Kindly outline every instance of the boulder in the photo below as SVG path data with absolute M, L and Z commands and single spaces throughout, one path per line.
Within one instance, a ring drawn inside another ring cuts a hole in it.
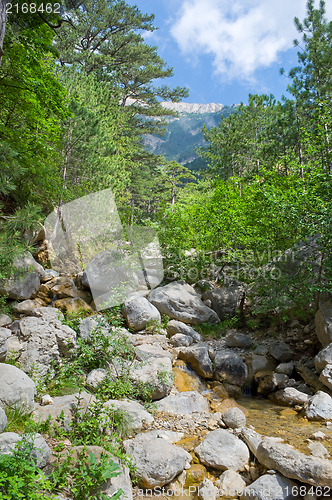
M 153 290 L 149 295 L 148 299 L 162 314 L 166 314 L 172 319 L 178 320 L 190 324 L 213 323 L 219 323 L 219 319 L 216 313 L 211 309 L 204 305 L 201 299 L 192 286 L 180 281 L 176 282 L 173 282 L 163 287 L 159 287 Z
M 78 297 L 74 298 L 67 298 L 59 299 L 54 302 L 53 306 L 68 314 L 79 314 L 83 313 L 88 314 L 94 314 L 94 311 L 90 305 L 85 302 L 82 298 Z
M 10 278 L 2 279 L 0 282 L 0 295 L 8 295 L 9 298 L 17 300 L 23 300 L 31 298 L 38 290 L 40 286 L 40 278 L 44 275 L 44 271 L 41 265 L 37 263 L 30 253 L 26 252 L 23 256 L 15 260 L 13 264 L 13 268 L 14 272 Z
M 292 361 L 285 363 L 281 363 L 276 367 L 275 372 L 277 373 L 286 374 L 289 378 L 292 374 L 294 369 L 294 363 Z
M 332 462 L 328 460 L 305 455 L 289 445 L 279 442 L 274 438 L 264 437 L 258 446 L 255 454 L 258 461 L 269 469 L 275 470 L 284 476 L 304 483 L 316 486 L 321 486 L 332 487 Z
M 242 410 L 241 409 L 237 407 L 233 407 L 222 413 L 222 419 L 225 424 L 230 428 L 241 428 L 246 426 L 246 417 Z
M 258 372 L 255 376 L 255 381 L 258 382 L 257 393 L 261 395 L 268 396 L 274 391 L 284 386 L 285 382 L 288 380 L 288 376 L 284 374 L 271 372 L 266 373 L 264 372 Z
M 207 401 L 199 392 L 195 391 L 185 391 L 179 393 L 170 395 L 163 399 L 157 403 L 157 410 L 173 414 L 182 415 L 190 414 L 194 412 L 209 412 L 209 406 Z
M 136 331 L 144 329 L 149 323 L 161 324 L 161 317 L 159 312 L 157 308 L 150 302 L 144 297 L 137 295 L 133 295 L 125 300 L 122 311 L 127 323 L 128 327 L 133 330 Z
M 103 316 L 96 314 L 97 315 L 90 316 L 80 320 L 78 328 L 79 333 L 81 338 L 85 340 L 88 340 L 91 333 L 97 330 L 105 335 L 109 335 L 110 330 L 110 326 Z
M 290 406 L 307 404 L 310 399 L 309 395 L 300 391 L 293 387 L 287 387 L 273 394 L 273 400 L 282 405 L 290 405 Z
M 332 364 L 327 364 L 324 369 L 321 373 L 319 377 L 319 380 L 327 387 L 331 390 L 332 390 Z
M 48 405 L 43 405 L 36 403 L 34 406 L 32 417 L 37 422 L 44 422 L 51 418 L 53 422 L 63 414 L 63 421 L 64 427 L 68 430 L 71 421 L 73 417 L 73 413 L 77 407 L 84 409 L 87 409 L 90 404 L 95 400 L 95 396 L 83 391 L 82 392 L 64 396 L 53 397 L 53 403 Z
M 139 434 L 132 440 L 127 440 L 123 443 L 126 453 L 130 455 L 136 464 L 137 469 L 136 476 L 140 485 L 144 488 L 152 488 L 165 485 L 169 483 L 179 474 L 185 469 L 189 468 L 191 460 L 190 454 L 180 447 L 172 444 L 166 439 L 162 437 L 158 437 L 158 433 L 152 431 L 147 433 Z
M 34 397 L 36 393 L 36 387 L 34 382 L 20 369 L 12 365 L 0 363 L 0 406 L 4 408 L 9 407 L 14 407 L 23 408 L 28 411 L 34 409 Z
M 179 333 L 174 335 L 173 335 L 169 342 L 174 347 L 179 347 L 183 346 L 184 347 L 189 347 L 192 343 L 193 345 L 193 340 L 191 336 Z
M 213 374 L 213 367 L 212 362 L 210 358 L 207 346 L 203 344 L 199 344 L 188 347 L 179 348 L 178 358 L 183 360 L 187 362 L 194 371 L 200 376 L 206 378 L 212 378 Z
M 85 386 L 89 389 L 95 390 L 106 378 L 108 375 L 112 375 L 110 371 L 102 368 L 98 368 L 93 370 L 87 375 L 85 382 Z
M 0 435 L 3 432 L 6 426 L 8 421 L 7 418 L 5 411 L 0 406 Z
M 20 341 L 21 351 L 18 360 L 23 370 L 29 372 L 34 368 L 40 375 L 44 376 L 50 369 L 53 361 L 59 361 L 61 356 L 68 357 L 76 346 L 76 332 L 68 326 L 63 324 L 57 319 L 51 319 L 44 317 L 29 316 L 20 320 L 18 337 Z
M 327 301 L 320 307 L 316 313 L 315 318 L 316 335 L 321 344 L 325 347 L 332 342 L 332 301 Z
M 132 381 L 149 384 L 152 391 L 151 400 L 158 400 L 168 395 L 173 386 L 173 382 L 172 363 L 170 359 L 166 357 L 151 357 L 146 361 L 140 362 L 135 360 L 130 368 L 129 376 Z
M 292 487 L 294 492 L 300 489 L 297 484 L 289 479 L 284 477 L 277 473 L 268 474 L 265 474 L 249 485 L 248 487 L 244 488 L 240 498 L 242 500 L 288 500 L 297 498 L 297 495 L 292 495 Z
M 243 287 L 239 286 L 232 286 L 225 288 L 215 288 L 215 289 L 206 291 L 202 296 L 202 300 L 211 300 L 211 307 L 217 314 L 220 320 L 224 320 L 228 318 L 233 317 L 236 313 L 240 305 L 242 299 L 244 295 L 244 291 Z
M 258 354 L 253 354 L 251 358 L 250 366 L 253 374 L 254 376 L 257 372 L 264 371 L 272 371 L 275 369 L 276 365 L 275 361 L 269 358 L 264 355 Z
M 241 357 L 231 350 L 226 350 L 217 351 L 213 361 L 214 361 L 214 376 L 217 380 L 226 382 L 226 383 L 242 387 L 245 383 L 247 378 L 248 372 L 247 366 L 244 362 Z
M 322 391 L 318 391 L 310 400 L 308 407 L 305 413 L 309 420 L 332 420 L 332 399 L 330 395 Z
M 144 424 L 150 424 L 154 421 L 154 417 L 148 412 L 145 409 L 142 405 L 135 401 L 120 400 L 108 400 L 103 406 L 125 413 L 126 421 L 128 428 L 136 432 L 140 431 L 143 428 Z
M 235 347 L 238 348 L 242 348 L 247 349 L 251 347 L 252 345 L 252 340 L 250 336 L 250 335 L 245 334 L 235 331 L 231 331 L 226 335 L 225 339 L 225 343 L 226 347 L 231 348 Z
M 4 314 L 0 314 L 0 327 L 3 327 L 8 325 L 12 323 L 12 320 L 8 315 Z
M 0 454 L 11 454 L 16 447 L 18 446 L 22 439 L 27 441 L 27 443 L 31 443 L 31 448 L 30 455 L 33 460 L 38 468 L 44 467 L 47 463 L 51 455 L 51 451 L 45 440 L 41 435 L 37 433 L 32 435 L 23 436 L 12 432 L 7 432 L 0 434 Z
M 330 455 L 326 448 L 319 442 L 312 442 L 310 441 L 307 447 L 309 449 L 308 450 L 312 456 L 320 458 L 329 458 Z
M 17 314 L 28 315 L 30 315 L 33 311 L 35 309 L 40 307 L 40 303 L 37 300 L 27 299 L 22 302 L 16 303 L 13 307 L 13 312 Z
M 249 451 L 245 443 L 225 429 L 218 429 L 208 433 L 200 445 L 196 447 L 195 452 L 199 458 L 201 463 L 210 467 L 220 470 L 225 470 L 230 469 L 236 471 L 243 471 L 249 460 Z
M 292 351 L 286 343 L 282 341 L 275 341 L 270 345 L 269 350 L 269 352 L 272 357 L 276 360 L 280 362 L 287 362 L 292 360 L 294 355 L 293 351 Z
M 140 344 L 142 345 L 138 345 L 135 349 L 136 359 L 139 361 L 145 361 L 152 357 L 155 358 L 161 358 L 165 357 L 171 360 L 172 362 L 173 358 L 172 354 L 164 349 L 159 345 L 153 344 Z
M 197 332 L 189 325 L 180 321 L 174 320 L 170 320 L 168 323 L 166 328 L 168 336 L 171 337 L 176 334 L 180 333 L 192 337 L 193 341 L 195 342 L 199 342 L 202 340 L 202 336 Z
M 229 499 L 233 498 L 237 498 L 241 493 L 245 489 L 246 485 L 245 481 L 243 480 L 240 474 L 232 470 L 227 470 L 221 474 L 214 484 L 218 489 L 218 493 L 220 497 L 225 497 Z
M 9 347 L 8 340 L 11 337 L 12 333 L 10 329 L 2 327 L 0 327 L 0 362 L 4 361 L 6 358 L 8 351 Z
M 318 353 L 315 357 L 315 367 L 317 372 L 319 373 L 324 369 L 327 364 L 332 364 L 332 342 L 329 344 Z
M 212 481 L 207 478 L 205 478 L 199 486 L 198 488 L 197 495 L 197 499 L 200 500 L 216 500 L 218 492 L 218 488 L 214 485 Z

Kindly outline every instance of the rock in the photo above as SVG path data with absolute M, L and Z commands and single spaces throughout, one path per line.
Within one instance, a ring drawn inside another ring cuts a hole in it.
M 318 391 L 310 400 L 308 407 L 305 413 L 309 420 L 332 420 L 332 399 L 330 395 L 322 391 Z
M 244 413 L 238 407 L 234 407 L 227 410 L 227 411 L 222 414 L 222 419 L 223 421 L 228 427 L 233 428 L 241 428 L 246 426 L 246 417 Z
M 195 391 L 187 391 L 168 396 L 157 403 L 157 410 L 174 414 L 183 415 L 190 414 L 194 412 L 209 412 L 209 406 L 207 401 L 199 392 Z
M 8 325 L 12 323 L 12 320 L 8 315 L 4 314 L 0 314 L 0 327 L 3 327 Z
M 328 460 L 305 455 L 297 450 L 286 444 L 277 442 L 274 438 L 264 437 L 258 446 L 255 455 L 259 462 L 270 469 L 276 470 L 285 477 L 316 486 L 323 486 L 332 487 L 332 462 Z
M 36 387 L 34 382 L 20 369 L 12 365 L 0 363 L 0 378 L 1 382 L 0 387 L 0 406 L 4 408 L 9 407 L 14 407 L 23 408 L 28 411 L 34 409 L 34 397 L 36 393 Z
M 178 355 L 178 358 L 186 361 L 195 372 L 202 377 L 207 378 L 212 378 L 213 374 L 213 368 L 211 358 L 210 360 L 208 349 L 206 345 L 198 345 L 193 346 L 180 348 Z
M 5 360 L 9 349 L 9 345 L 8 340 L 11 336 L 12 335 L 12 331 L 8 328 L 0 327 L 0 362 Z
M 246 482 L 242 479 L 241 475 L 236 472 L 232 470 L 227 470 L 223 472 L 214 484 L 218 489 L 219 496 L 229 498 L 236 498 L 242 493 L 246 486 Z
M 59 273 L 56 271 L 52 269 L 44 269 L 44 275 L 41 280 L 43 282 L 47 282 L 53 279 L 54 278 L 59 276 Z
M 217 380 L 226 382 L 230 384 L 242 387 L 245 383 L 247 378 L 248 372 L 246 364 L 243 361 L 236 353 L 230 350 L 224 350 L 222 351 L 217 351 L 214 360 L 214 375 Z
M 22 369 L 28 372 L 34 367 L 42 377 L 50 370 L 53 361 L 59 361 L 61 356 L 68 357 L 72 351 L 76 346 L 76 332 L 68 326 L 63 324 L 57 319 L 49 319 L 45 317 L 40 317 L 28 316 L 19 321 L 19 337 L 21 345 L 21 353 L 18 360 Z
M 297 495 L 292 495 L 292 487 L 294 492 L 295 491 L 299 490 L 299 486 L 294 482 L 289 479 L 284 477 L 277 473 L 272 474 L 265 474 L 252 483 L 244 489 L 240 498 L 242 500 L 289 500 L 297 497 Z
M 311 438 L 317 441 L 321 441 L 325 439 L 326 435 L 321 431 L 318 431 L 314 432 L 311 436 Z
M 22 436 L 13 432 L 7 432 L 0 434 L 0 454 L 11 454 L 16 447 L 18 446 L 22 439 L 28 441 L 26 442 L 31 443 L 31 447 L 30 456 L 35 461 L 36 467 L 40 468 L 44 467 L 47 463 L 51 455 L 51 451 L 47 444 L 45 440 L 41 435 L 37 433 L 32 435 Z
M 149 294 L 149 300 L 160 312 L 160 313 L 168 315 L 171 319 L 179 320 L 185 323 L 193 324 L 208 323 L 219 323 L 219 319 L 216 313 L 211 309 L 204 305 L 204 304 L 199 296 L 191 286 L 181 281 L 173 282 L 163 287 L 158 287 Z
M 197 495 L 198 500 L 216 500 L 218 491 L 218 488 L 214 486 L 214 485 L 211 480 L 205 478 L 201 484 L 199 485 Z
M 292 351 L 286 343 L 282 341 L 275 341 L 270 345 L 269 352 L 273 358 L 280 362 L 287 362 L 292 360 L 294 355 L 293 351 Z
M 113 456 L 103 448 L 95 445 L 93 446 L 75 446 L 71 448 L 74 458 L 84 455 L 89 457 L 92 453 L 95 457 L 98 464 L 102 456 L 108 456 L 110 460 L 119 466 L 118 472 L 121 472 L 118 476 L 108 479 L 98 487 L 98 492 L 104 494 L 108 498 L 115 494 L 120 489 L 122 489 L 125 495 L 119 497 L 128 500 L 133 500 L 132 490 L 132 486 L 129 474 L 129 469 L 124 465 L 121 462 L 118 458 Z
M 128 428 L 136 432 L 140 431 L 143 428 L 144 424 L 150 424 L 154 421 L 154 417 L 148 412 L 145 409 L 142 405 L 135 401 L 120 400 L 109 400 L 103 405 L 106 407 L 123 412 L 125 415 Z
M 235 331 L 231 331 L 226 335 L 225 340 L 226 347 L 231 348 L 235 347 L 247 349 L 251 347 L 252 343 L 252 339 L 251 339 L 250 335 L 245 334 Z
M 23 257 L 16 259 L 13 264 L 14 271 L 12 277 L 0 280 L 0 295 L 8 295 L 9 298 L 17 300 L 23 300 L 28 299 L 36 293 L 40 286 L 40 278 L 44 275 L 44 271 L 41 265 L 38 264 L 29 252 L 26 252 Z
M 315 457 L 322 458 L 329 458 L 330 455 L 326 448 L 319 442 L 310 442 L 307 447 L 310 452 L 311 455 Z
M 47 395 L 42 396 L 40 404 L 42 405 L 40 406 L 44 406 L 48 405 L 53 404 L 53 400 L 51 396 L 49 394 L 45 394 Z
M 7 418 L 5 411 L 0 406 L 0 435 L 3 432 L 6 426 L 8 421 Z
M 308 403 L 310 399 L 309 395 L 299 391 L 292 387 L 288 387 L 273 394 L 273 400 L 280 404 L 284 405 L 284 404 L 293 406 L 298 404 L 302 405 Z
M 202 340 L 202 336 L 197 332 L 190 326 L 180 321 L 174 320 L 170 320 L 167 325 L 166 329 L 168 334 L 170 337 L 178 333 L 180 333 L 186 335 L 191 336 L 194 342 L 199 342 Z
M 249 460 L 249 451 L 246 445 L 239 439 L 228 431 L 223 429 L 218 429 L 208 433 L 200 445 L 196 447 L 195 452 L 199 458 L 201 463 L 219 470 L 225 470 L 229 469 L 237 471 L 243 471 Z
M 236 313 L 240 305 L 242 299 L 244 295 L 244 289 L 240 286 L 232 286 L 225 288 L 218 288 L 205 292 L 202 296 L 202 300 L 211 300 L 211 307 L 217 314 L 220 320 L 224 320 L 228 318 L 233 317 Z
M 85 382 L 85 386 L 90 389 L 94 390 L 105 380 L 108 375 L 110 375 L 110 371 L 100 368 L 99 368 L 92 370 L 87 376 Z
M 145 328 L 149 323 L 161 324 L 161 317 L 159 312 L 157 308 L 153 305 L 144 297 L 138 295 L 134 295 L 125 300 L 122 311 L 127 323 L 128 327 L 135 331 L 141 330 Z
M 91 333 L 98 330 L 105 335 L 109 335 L 110 330 L 110 326 L 107 322 L 103 316 L 97 314 L 92 316 L 87 317 L 81 320 L 80 321 L 78 328 L 81 339 L 88 340 Z
M 273 360 L 266 357 L 265 355 L 253 354 L 251 360 L 251 364 L 250 364 L 253 375 L 254 375 L 258 372 L 263 371 L 270 371 L 270 372 L 274 371 L 276 364 Z
M 65 313 L 72 314 L 84 313 L 89 314 L 94 314 L 95 312 L 90 305 L 88 305 L 80 296 L 75 298 L 65 298 L 54 301 L 53 307 L 57 308 Z
M 82 392 L 64 396 L 53 397 L 53 404 L 43 406 L 35 403 L 32 416 L 36 422 L 45 422 L 50 417 L 53 421 L 63 414 L 63 419 L 64 427 L 68 430 L 70 421 L 72 420 L 74 408 L 79 407 L 86 410 L 90 404 L 95 400 L 95 396 L 83 391 Z
M 294 368 L 294 363 L 291 361 L 287 363 L 281 363 L 276 367 L 275 372 L 278 373 L 285 374 L 290 377 L 292 375 Z
M 30 315 L 34 308 L 35 309 L 40 307 L 40 303 L 38 301 L 30 299 L 27 299 L 22 302 L 15 304 L 12 309 L 14 313 L 19 314 Z
M 173 361 L 173 357 L 171 353 L 163 349 L 160 345 L 150 344 L 143 344 L 138 346 L 135 349 L 136 359 L 139 361 L 145 361 L 152 357 L 156 358 L 160 358 L 165 357 Z
M 257 451 L 258 447 L 262 441 L 262 436 L 254 430 L 250 428 L 242 428 L 241 431 L 241 435 L 243 439 L 249 448 L 252 453 L 256 456 Z
M 190 346 L 193 342 L 193 340 L 191 336 L 179 333 L 174 335 L 173 335 L 171 339 L 170 340 L 170 344 L 171 344 L 175 347 L 179 347 L 181 346 L 186 347 Z
M 332 342 L 332 302 L 327 300 L 320 308 L 316 313 L 315 318 L 316 335 L 321 344 L 325 347 Z
M 319 380 L 327 387 L 331 390 L 332 390 L 332 364 L 327 364 L 324 369 L 321 373 L 319 377 Z
M 155 432 L 149 432 L 137 435 L 133 440 L 127 440 L 123 443 L 126 453 L 130 455 L 136 463 L 137 469 L 136 475 L 139 481 L 139 485 L 145 488 L 152 488 L 165 485 L 169 483 L 180 473 L 185 469 L 189 468 L 191 460 L 190 454 L 180 447 L 173 445 L 167 440 L 161 437 L 157 437 Z
M 148 361 L 142 362 L 134 361 L 131 367 L 129 376 L 132 381 L 137 382 L 150 384 L 152 391 L 152 400 L 158 400 L 168 395 L 173 386 L 173 382 L 172 363 L 170 359 L 166 357 L 157 358 L 152 356 Z
M 332 342 L 331 342 L 315 356 L 315 367 L 318 373 L 319 373 L 324 369 L 327 364 L 332 364 Z
M 258 372 L 255 376 L 256 383 L 258 381 L 257 393 L 261 395 L 268 396 L 274 391 L 283 385 L 288 380 L 288 376 L 284 374 L 276 373 L 269 373 L 261 372 L 263 373 Z

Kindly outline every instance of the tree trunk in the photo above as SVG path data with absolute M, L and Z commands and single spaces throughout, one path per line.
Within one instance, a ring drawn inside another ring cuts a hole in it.
M 3 44 L 7 19 L 7 14 L 6 10 L 7 4 L 7 0 L 0 0 L 0 64 L 1 66 L 1 62 L 3 53 Z

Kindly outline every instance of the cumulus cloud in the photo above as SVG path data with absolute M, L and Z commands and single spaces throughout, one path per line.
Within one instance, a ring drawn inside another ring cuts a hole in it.
M 266 67 L 277 61 L 280 53 L 292 47 L 292 41 L 297 35 L 293 20 L 295 16 L 304 19 L 306 12 L 306 0 L 281 0 L 277 2 L 269 0 L 184 0 L 178 12 L 177 18 L 171 29 L 171 34 L 177 42 L 183 54 L 194 61 L 202 55 L 207 54 L 212 56 L 215 72 L 223 76 L 223 79 L 241 78 L 249 81 L 253 79 L 255 70 Z

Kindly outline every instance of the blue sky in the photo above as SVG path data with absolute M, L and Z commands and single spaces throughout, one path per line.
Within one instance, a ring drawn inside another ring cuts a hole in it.
M 158 47 L 158 53 L 174 70 L 174 77 L 164 82 L 172 86 L 180 85 L 189 88 L 190 94 L 187 102 L 207 103 L 216 102 L 228 105 L 247 102 L 248 93 L 271 93 L 279 99 L 286 91 L 288 80 L 278 72 L 282 66 L 286 71 L 297 64 L 297 50 L 293 46 L 293 40 L 299 36 L 294 26 L 293 20 L 296 15 L 301 21 L 306 15 L 306 0 L 126 0 L 129 4 L 137 6 L 142 13 L 156 14 L 154 24 L 159 30 L 144 35 L 147 42 Z M 332 2 L 327 2 L 327 17 L 331 19 L 332 9 Z

